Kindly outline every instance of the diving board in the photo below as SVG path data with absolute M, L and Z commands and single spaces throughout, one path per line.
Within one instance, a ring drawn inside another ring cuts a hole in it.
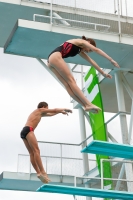
M 106 155 L 115 157 L 119 157 L 129 159 L 133 159 L 133 146 L 123 144 L 113 143 L 103 141 L 99 141 L 95 140 L 93 141 L 87 146 L 83 149 L 80 151 L 83 153 L 89 153 L 102 155 Z
M 5 171 L 1 173 L 0 174 L 0 190 L 10 190 L 27 191 L 36 191 L 36 189 L 40 187 L 43 183 L 37 178 L 36 173 L 32 173 L 16 172 Z M 52 180 L 51 184 L 58 185 L 64 185 L 73 186 L 74 184 L 74 176 L 72 175 L 48 174 L 49 178 Z M 77 177 L 76 182 L 78 187 L 84 187 L 84 183 L 83 183 L 82 179 Z M 96 173 L 97 174 L 98 174 L 97 170 Z M 97 188 L 99 185 L 98 183 L 98 185 Z
M 46 184 L 44 185 L 43 185 L 37 189 L 37 192 L 43 192 L 56 193 L 72 195 L 85 196 L 96 197 L 103 198 L 120 199 L 131 199 L 133 200 L 133 193 L 120 191 L 109 190 L 105 190 L 89 188 L 75 187 L 66 186 L 56 185 Z

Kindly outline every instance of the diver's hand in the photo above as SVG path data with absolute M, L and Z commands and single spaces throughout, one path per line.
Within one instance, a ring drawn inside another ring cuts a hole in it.
M 112 76 L 109 74 L 105 73 L 101 74 L 106 78 L 110 78 L 111 80 Z
M 60 112 L 65 115 L 67 115 L 69 114 L 65 111 Z
M 68 113 L 72 113 L 72 110 L 68 109 L 64 109 L 61 113 L 65 115 L 68 115 Z
M 65 113 L 66 112 L 72 113 L 72 110 L 68 109 L 64 109 Z
M 110 61 L 115 67 L 120 68 L 120 67 L 117 62 L 112 59 Z

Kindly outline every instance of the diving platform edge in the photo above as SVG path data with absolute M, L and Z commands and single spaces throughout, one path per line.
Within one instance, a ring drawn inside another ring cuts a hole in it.
M 95 197 L 104 198 L 121 199 L 133 199 L 133 193 L 120 191 L 108 190 L 97 189 L 89 188 L 74 187 L 66 186 L 54 185 L 44 184 L 46 185 L 42 185 L 39 189 L 38 187 L 37 192 L 42 192 L 57 193 L 71 195 L 86 196 Z
M 37 178 L 36 173 L 31 173 L 17 172 L 13 172 L 5 171 L 0 174 L 0 190 L 9 190 L 26 191 L 31 191 L 35 192 L 37 188 L 39 188 L 43 183 Z M 74 184 L 74 176 L 68 175 L 62 175 L 52 174 L 48 174 L 49 178 L 53 181 L 49 183 L 51 184 L 58 185 L 64 185 L 73 186 Z M 81 178 L 77 178 L 77 186 L 80 187 L 84 187 L 84 184 Z
M 102 141 L 94 140 L 83 149 L 82 148 L 81 153 L 87 153 L 103 155 L 111 156 L 116 157 L 124 158 L 129 159 L 133 159 L 133 146 L 128 145 L 124 144 L 113 143 Z

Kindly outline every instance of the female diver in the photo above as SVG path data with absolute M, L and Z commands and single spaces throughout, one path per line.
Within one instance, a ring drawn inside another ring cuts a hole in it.
M 112 78 L 111 74 L 106 74 L 98 65 L 94 60 L 89 57 L 86 53 L 94 52 L 104 57 L 110 61 L 115 67 L 119 67 L 118 63 L 115 61 L 108 55 L 103 51 L 100 49 L 96 47 L 96 43 L 93 39 L 87 38 L 84 36 L 82 36 L 82 39 L 72 39 L 65 42 L 60 46 L 55 49 L 55 50 L 51 52 L 48 58 L 48 66 L 50 69 L 57 77 L 65 87 L 70 96 L 76 101 L 81 104 L 82 107 L 84 107 L 84 110 L 87 111 L 94 113 L 98 113 L 101 109 L 93 104 L 85 97 L 83 93 L 77 85 L 75 80 L 70 70 L 65 62 L 63 58 L 72 57 L 77 55 L 78 54 L 84 59 L 88 61 L 91 65 L 95 67 L 97 71 L 99 71 L 103 76 L 108 78 Z

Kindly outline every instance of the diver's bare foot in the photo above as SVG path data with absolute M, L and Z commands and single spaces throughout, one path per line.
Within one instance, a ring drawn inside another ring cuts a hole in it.
M 90 112 L 95 113 L 99 113 L 97 112 L 101 111 L 101 108 L 98 107 L 92 104 L 93 105 L 87 106 L 86 106 L 84 110 Z
M 37 174 L 37 176 L 43 183 L 47 183 L 51 181 L 46 174 Z
M 49 181 L 47 182 L 51 182 L 51 181 L 46 173 L 42 173 L 43 176 L 47 178 L 46 179 Z

